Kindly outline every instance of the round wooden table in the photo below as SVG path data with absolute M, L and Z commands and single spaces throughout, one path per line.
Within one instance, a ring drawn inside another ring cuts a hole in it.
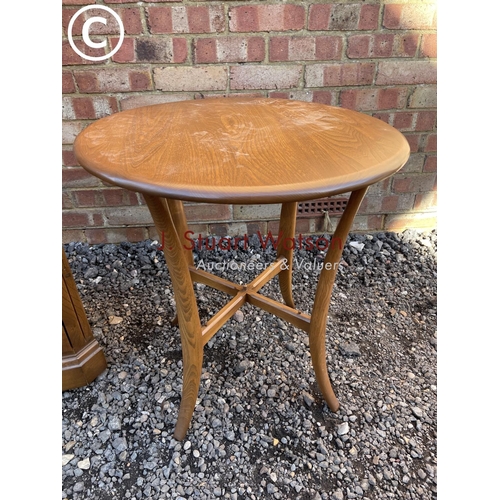
M 164 234 L 164 251 L 173 286 L 183 354 L 183 383 L 182 396 L 174 437 L 180 441 L 185 437 L 194 411 L 200 383 L 204 345 L 246 301 L 290 322 L 308 333 L 313 367 L 323 396 L 332 411 L 338 411 L 339 403 L 330 384 L 326 362 L 325 337 L 328 308 L 337 268 L 348 232 L 368 186 L 397 172 L 409 158 L 409 145 L 402 134 L 382 121 L 357 112 L 325 105 L 280 99 L 235 97 L 206 99 L 163 104 L 124 111 L 96 121 L 79 134 L 73 147 L 79 162 L 86 170 L 107 182 L 143 194 L 159 234 Z M 311 316 L 295 309 L 292 293 L 292 249 L 282 243 L 278 245 L 276 261 L 249 284 L 239 285 L 196 268 L 191 250 L 186 249 L 180 239 L 188 230 L 182 201 L 249 204 L 282 203 L 280 222 L 281 243 L 294 236 L 297 202 L 349 192 L 350 198 L 333 236 L 340 244 L 329 247 L 319 279 Z M 204 325 L 200 323 L 193 282 L 200 282 L 227 293 L 233 298 Z M 262 295 L 258 291 L 277 274 L 285 305 Z

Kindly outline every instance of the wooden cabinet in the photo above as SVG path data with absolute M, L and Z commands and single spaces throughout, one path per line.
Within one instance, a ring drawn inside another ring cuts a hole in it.
M 94 337 L 83 307 L 66 255 L 63 248 L 62 255 L 62 391 L 84 386 L 91 382 L 106 369 L 107 365 L 103 351 Z

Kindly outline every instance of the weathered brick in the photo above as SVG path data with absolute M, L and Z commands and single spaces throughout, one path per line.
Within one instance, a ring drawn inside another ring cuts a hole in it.
M 403 108 L 406 102 L 407 88 L 399 88 L 377 89 L 352 89 L 340 91 L 340 102 L 342 107 L 361 111 L 367 111 L 398 108 Z
M 437 70 L 435 62 L 427 61 L 415 61 L 400 60 L 396 61 L 380 61 L 376 80 L 376 85 L 386 85 L 429 84 L 436 83 L 437 77 Z
M 432 173 L 424 174 L 396 174 L 393 178 L 392 189 L 394 193 L 403 193 L 432 191 L 436 181 L 436 175 Z
M 269 92 L 269 97 L 274 98 L 281 98 L 309 102 L 313 102 L 314 95 L 313 91 L 307 90 L 295 90 L 288 92 Z
M 333 64 L 329 65 L 325 64 L 313 64 L 306 66 L 306 87 L 312 87 L 335 86 L 358 85 L 368 85 L 372 84 L 375 71 L 375 63 L 353 63 Z
M 236 62 L 259 62 L 264 60 L 265 56 L 265 40 L 261 37 L 227 37 L 219 36 L 215 38 L 202 38 L 195 40 L 194 47 L 195 63 L 213 63 Z
M 332 4 L 314 4 L 310 6 L 308 28 L 310 30 L 343 30 L 347 31 L 356 30 L 370 30 L 377 29 L 378 23 L 379 5 L 365 5 L 353 3 L 339 4 L 334 3 Z
M 153 73 L 156 89 L 166 91 L 191 91 L 214 90 L 225 90 L 227 82 L 227 71 L 226 67 L 220 66 L 195 66 L 193 67 L 177 67 L 155 68 Z
M 69 71 L 63 71 L 62 76 L 62 92 L 65 93 L 73 93 L 76 91 L 76 87 L 74 82 L 72 73 Z
M 426 158 L 423 169 L 423 172 L 436 172 L 437 170 L 437 157 L 435 156 L 430 156 L 430 155 L 426 157 Z
M 79 166 L 72 148 L 66 146 L 62 151 L 62 165 L 65 166 Z
M 415 113 L 409 112 L 400 112 L 396 113 L 392 113 L 392 120 L 390 120 L 391 125 L 401 131 L 411 131 L 415 129 L 415 123 L 416 117 Z
M 85 127 L 86 123 L 78 121 L 63 121 L 62 126 L 62 144 L 73 144 L 76 137 Z
M 154 37 L 148 38 L 136 38 L 135 46 L 137 62 L 152 62 L 175 63 L 182 63 L 186 61 L 188 53 L 187 46 L 187 40 L 184 38 L 158 38 Z
M 303 6 L 287 4 L 289 5 L 250 5 L 231 7 L 229 10 L 229 29 L 233 32 L 275 31 L 301 30 L 305 25 L 305 10 Z
M 152 90 L 152 83 L 149 69 L 141 66 L 135 66 L 132 68 L 113 67 L 99 68 L 91 70 L 74 71 L 76 81 L 80 91 L 84 93 L 126 92 L 146 90 Z
M 181 93 L 177 94 L 166 94 L 163 93 L 159 94 L 142 94 L 123 97 L 120 101 L 121 110 L 133 109 L 139 107 L 178 101 L 188 100 L 192 98 L 189 94 L 185 94 Z
M 96 62 L 82 57 L 73 49 L 68 41 L 62 41 L 62 65 L 64 66 L 90 64 L 95 65 Z M 91 57 L 98 57 L 102 56 L 106 53 L 102 47 L 97 49 L 89 47 L 81 40 L 74 40 L 75 45 L 82 53 Z
M 385 5 L 383 17 L 383 27 L 390 29 L 431 29 L 436 27 L 436 6 L 433 4 L 421 4 L 409 3 L 407 4 L 393 4 Z
M 326 90 L 313 90 L 313 97 L 312 102 L 330 105 L 336 105 L 338 101 L 338 93 L 334 91 Z
M 300 66 L 232 66 L 230 69 L 230 89 L 264 89 L 287 88 L 298 87 L 302 71 Z
M 181 33 L 211 33 L 224 31 L 225 27 L 224 7 L 221 5 L 209 5 L 207 6 L 188 6 L 150 7 L 146 9 L 148 26 L 151 33 L 156 34 Z
M 63 229 L 62 234 L 62 244 L 65 244 L 73 242 L 85 242 L 87 241 L 85 237 L 84 230 L 82 229 Z
M 387 213 L 410 211 L 413 209 L 415 197 L 415 193 L 405 193 L 396 195 L 394 194 L 373 196 L 368 192 L 361 205 L 359 211 L 360 214 Z
M 81 167 L 76 167 L 74 168 L 66 168 L 62 170 L 62 187 L 70 189 L 74 188 L 97 187 L 101 185 L 100 180 L 96 177 L 90 174 Z
M 294 36 L 290 37 L 284 36 L 279 37 L 274 37 L 270 38 L 269 61 L 285 61 L 308 60 L 337 60 L 341 58 L 343 41 L 341 36 L 322 36 L 318 37 L 308 36 Z
M 424 151 L 427 152 L 433 152 L 437 151 L 437 135 L 435 134 L 429 134 L 425 141 Z
M 437 87 L 433 85 L 432 86 L 426 85 L 416 87 L 414 91 L 411 95 L 409 101 L 409 108 L 435 108 L 437 105 Z
M 407 162 L 399 172 L 400 173 L 418 173 L 422 172 L 423 167 L 425 159 L 425 155 L 422 153 L 412 153 L 409 158 Z
M 71 210 L 67 210 L 62 212 L 62 223 L 63 227 L 85 227 L 90 225 L 89 218 L 88 214 L 84 212 L 79 212 Z
M 430 131 L 434 129 L 436 125 L 437 115 L 437 111 L 418 111 L 415 127 L 415 131 Z
M 420 57 L 437 58 L 437 34 L 422 34 L 422 39 L 420 51 Z
M 63 119 L 67 119 L 72 120 L 77 119 L 95 119 L 104 117 L 116 112 L 118 112 L 118 105 L 115 97 L 101 96 L 94 97 L 67 97 L 63 98 Z
M 434 190 L 430 192 L 420 193 L 415 196 L 414 210 L 419 211 L 436 211 L 437 207 L 437 194 Z
M 347 56 L 352 59 L 359 58 L 377 58 L 400 57 L 414 57 L 417 51 L 419 34 L 396 35 L 389 33 L 382 34 L 369 34 L 353 35 L 348 38 Z
M 118 243 L 125 242 L 138 242 L 146 240 L 149 236 L 147 229 L 138 227 L 120 227 L 118 228 L 89 228 L 85 229 L 85 233 L 86 241 L 90 244 Z
M 422 213 L 400 214 L 390 214 L 385 217 L 384 228 L 387 231 L 394 231 L 399 232 L 409 228 L 425 230 L 435 228 L 437 224 L 437 217 L 433 213 Z
M 264 220 L 276 218 L 280 217 L 281 208 L 281 204 L 267 204 L 263 205 L 233 205 L 233 215 L 234 219 L 239 220 Z
M 122 63 L 132 62 L 136 62 L 135 51 L 135 38 L 124 38 L 120 47 L 118 50 L 111 58 L 113 62 Z M 119 41 L 119 38 L 110 38 L 111 50 L 114 50 L 117 45 Z
M 198 203 L 191 205 L 185 205 L 185 211 L 187 220 L 196 222 L 199 221 L 214 221 L 227 220 L 231 218 L 231 210 L 229 205 L 223 204 L 202 204 Z
M 151 216 L 147 206 L 139 206 L 135 207 L 121 207 L 105 208 L 103 212 L 107 222 L 107 225 L 111 226 L 116 225 L 146 225 L 151 224 Z

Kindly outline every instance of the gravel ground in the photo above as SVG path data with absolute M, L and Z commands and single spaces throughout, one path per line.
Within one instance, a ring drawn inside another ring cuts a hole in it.
M 247 304 L 206 345 L 198 404 L 186 439 L 179 443 L 172 438 L 182 388 L 182 359 L 178 329 L 168 322 L 176 312 L 168 270 L 155 241 L 91 246 L 74 242 L 65 247 L 94 335 L 104 349 L 109 368 L 87 387 L 62 393 L 62 498 L 75 499 L 261 499 L 436 499 L 436 353 L 436 233 L 405 233 L 352 234 L 346 246 L 332 297 L 327 328 L 327 361 L 333 386 L 342 405 L 338 413 L 331 412 L 319 394 L 310 359 L 307 334 Z M 276 256 L 271 244 L 264 250 L 257 236 L 250 239 L 250 248 L 225 251 L 195 250 L 195 260 L 206 265 L 234 263 L 229 268 L 216 273 L 238 282 L 249 282 L 257 272 L 232 269 L 242 262 L 268 263 Z M 294 286 L 296 307 L 310 314 L 320 264 L 325 253 L 316 249 L 296 251 Z M 199 284 L 196 289 L 202 321 L 218 310 L 227 298 L 221 293 Z M 275 278 L 261 292 L 279 300 L 279 291 Z

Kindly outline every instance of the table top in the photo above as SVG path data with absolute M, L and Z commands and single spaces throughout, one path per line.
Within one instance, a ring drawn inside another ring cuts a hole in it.
M 96 121 L 79 134 L 74 145 L 75 156 L 85 169 L 105 181 L 127 189 L 158 196 L 183 200 L 219 203 L 271 203 L 308 200 L 347 192 L 367 186 L 394 174 L 405 164 L 409 156 L 409 145 L 401 133 L 381 120 L 353 111 L 327 105 L 281 99 L 233 97 L 194 100 L 169 103 L 127 110 Z

